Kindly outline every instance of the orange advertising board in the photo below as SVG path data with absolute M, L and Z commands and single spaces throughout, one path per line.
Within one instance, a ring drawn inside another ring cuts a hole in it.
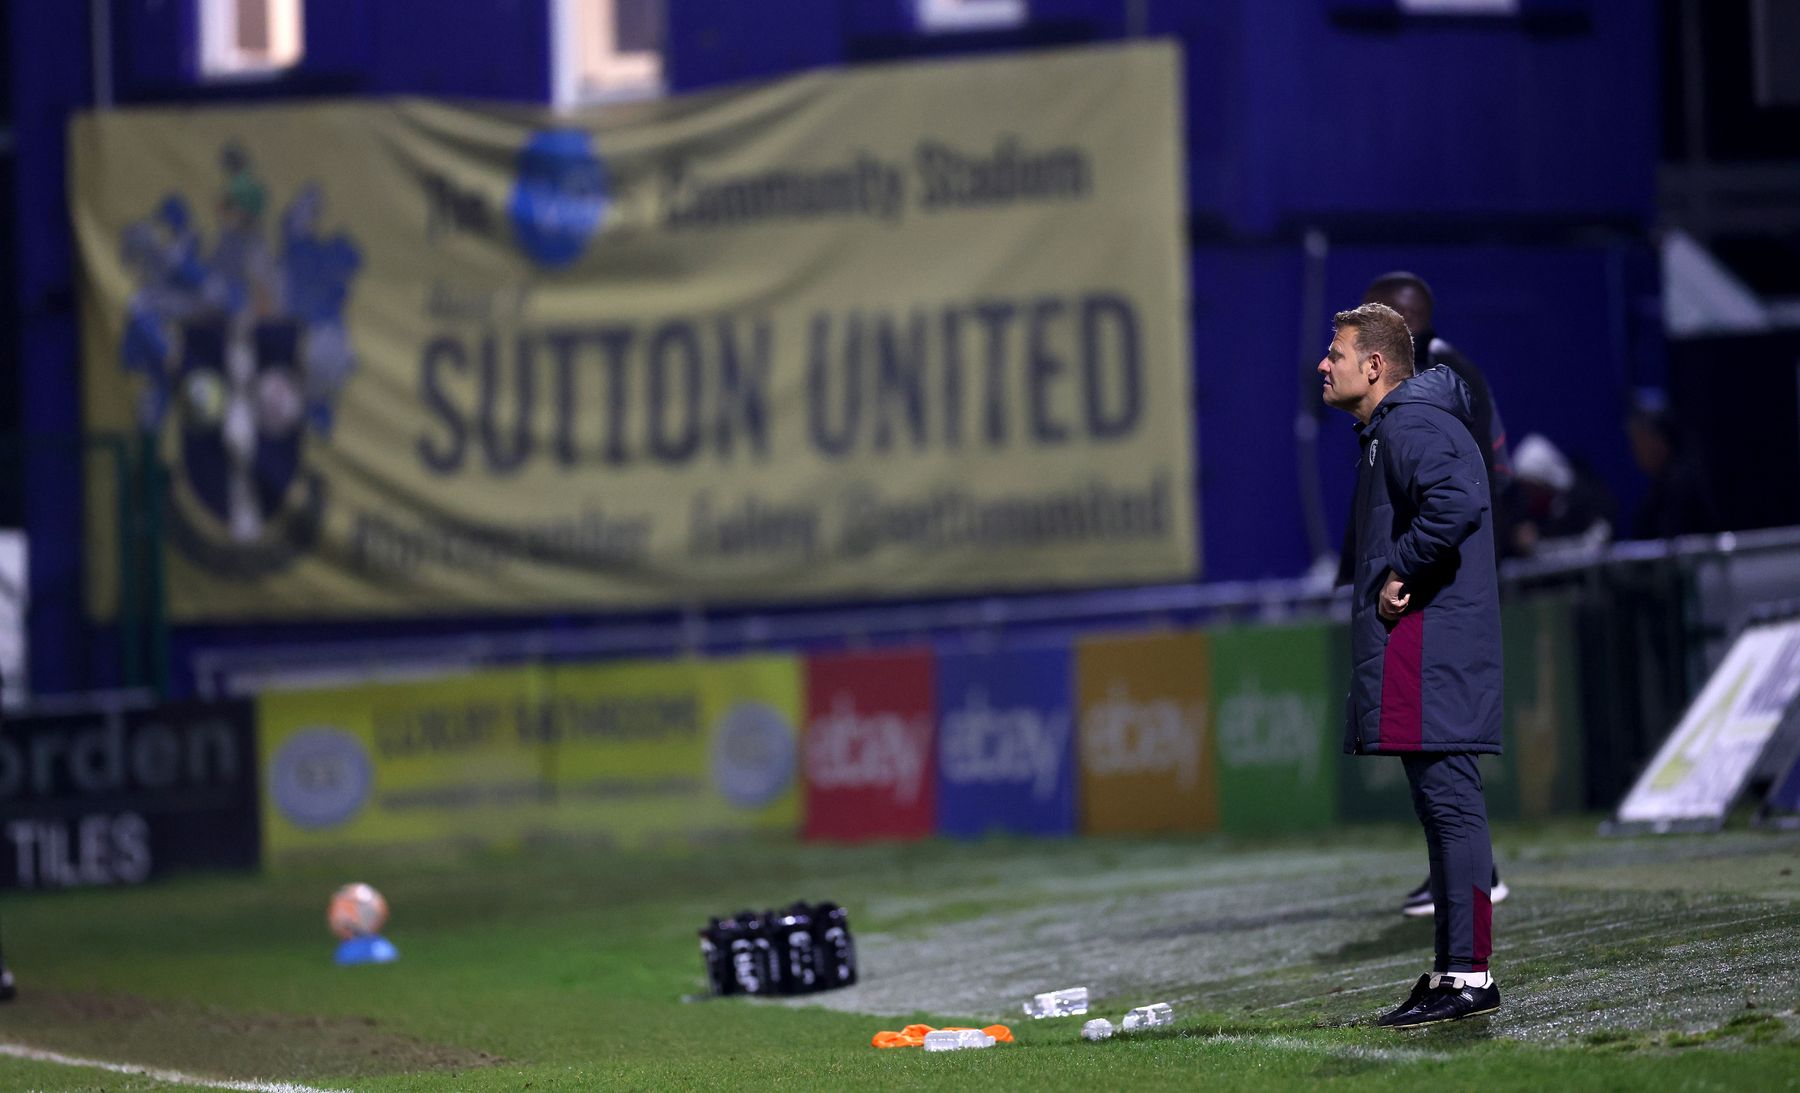
M 1219 813 L 1211 717 L 1210 639 L 1202 633 L 1172 633 L 1088 639 L 1077 646 L 1078 735 L 1081 760 L 1080 810 L 1083 833 L 1205 832 L 1217 829 Z

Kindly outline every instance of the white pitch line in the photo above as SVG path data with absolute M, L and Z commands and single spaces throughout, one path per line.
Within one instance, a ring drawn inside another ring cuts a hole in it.
M 1289 1035 L 1240 1034 L 1206 1035 L 1203 1023 L 1192 1031 L 1202 1044 L 1221 1043 L 1240 1043 L 1264 1046 L 1284 1050 L 1345 1058 L 1389 1062 L 1443 1061 L 1451 1058 L 1447 1053 L 1412 1049 L 1371 1047 L 1366 1045 L 1320 1043 Z
M 211 1079 L 172 1070 L 129 1064 L 122 1064 L 70 1056 L 14 1043 L 0 1042 L 0 1054 L 28 1060 L 147 1077 L 165 1083 L 239 1091 L 243 1093 L 353 1093 L 347 1090 L 334 1090 L 288 1082 L 269 1082 L 250 1080 Z

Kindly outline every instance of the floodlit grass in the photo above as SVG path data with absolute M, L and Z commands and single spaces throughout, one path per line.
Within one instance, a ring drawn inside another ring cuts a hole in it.
M 1573 828 L 1501 832 L 1502 866 L 1516 895 L 1496 910 L 1496 967 L 1506 1004 L 1498 1017 L 1401 1034 L 1368 1025 L 1429 962 L 1430 924 L 1400 918 L 1392 907 L 1424 868 L 1417 834 L 1394 828 L 1250 845 L 1217 839 L 1020 841 L 844 848 L 759 845 L 649 854 L 544 849 L 521 854 L 369 860 L 278 877 L 190 877 L 147 889 L 18 895 L 4 902 L 6 951 L 21 978 L 21 999 L 0 1010 L 0 1040 L 76 1056 L 234 1079 L 288 1080 L 354 1090 L 574 1090 L 595 1088 L 1230 1089 L 1800 1089 L 1800 836 L 1751 833 L 1666 840 L 1604 841 Z M 844 901 L 863 947 L 864 983 L 799 1004 L 681 999 L 701 988 L 694 931 L 706 915 L 803 898 Z M 322 916 L 331 889 L 353 878 L 373 882 L 389 897 L 401 962 L 389 967 L 336 968 Z M 1156 1000 L 1175 1004 L 1178 1026 L 1090 1045 L 1077 1038 L 1082 1017 L 1030 1023 L 1017 1014 L 1026 993 L 1081 984 L 1096 992 L 1095 1017 Z M 870 1048 L 871 1035 L 910 1022 L 1012 1025 L 1019 1043 L 951 1055 Z M 174 1088 L 145 1078 L 0 1058 L 0 1089 L 111 1090 Z

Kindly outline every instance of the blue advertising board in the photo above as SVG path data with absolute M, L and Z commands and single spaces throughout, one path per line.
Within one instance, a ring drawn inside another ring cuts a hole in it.
M 1072 834 L 1075 824 L 1075 747 L 1072 706 L 1072 655 L 1066 646 L 983 653 L 940 653 L 937 660 L 938 772 L 938 831 L 946 835 L 975 837 L 996 831 L 1043 835 Z

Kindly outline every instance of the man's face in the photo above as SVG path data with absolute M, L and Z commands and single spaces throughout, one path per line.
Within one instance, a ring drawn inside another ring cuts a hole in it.
M 1351 410 L 1363 401 L 1371 388 L 1364 367 L 1368 357 L 1357 348 L 1359 331 L 1357 327 L 1346 326 L 1335 331 L 1333 340 L 1317 368 L 1322 382 L 1322 397 L 1326 404 L 1340 409 Z
M 1412 286 L 1403 284 L 1396 287 L 1371 293 L 1364 299 L 1364 303 L 1381 303 L 1397 311 L 1405 322 L 1410 333 L 1416 337 L 1431 328 L 1431 310 L 1424 293 Z

